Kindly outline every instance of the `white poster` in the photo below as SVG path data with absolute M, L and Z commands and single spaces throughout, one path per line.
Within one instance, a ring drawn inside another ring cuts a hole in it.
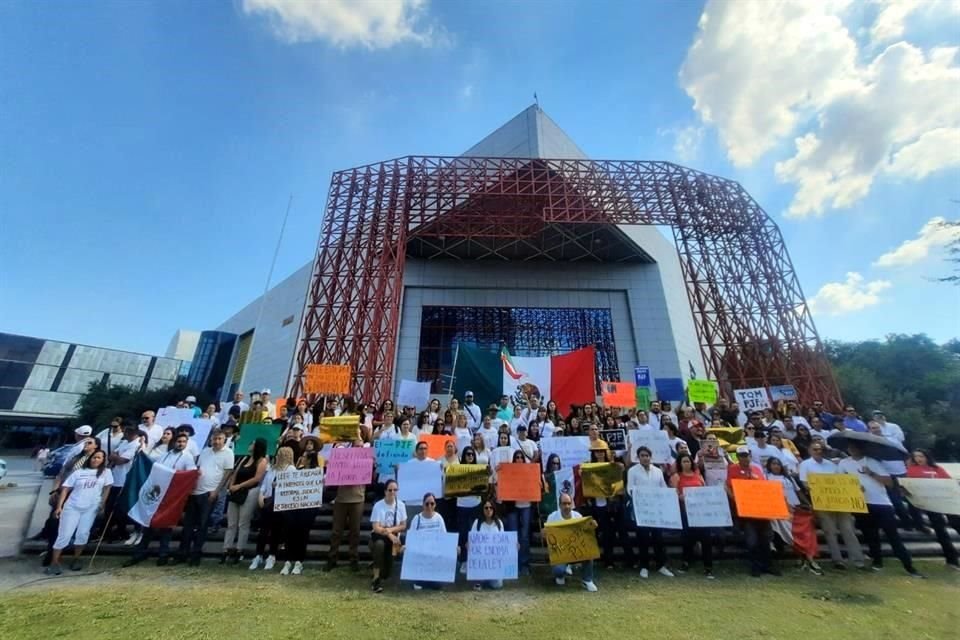
M 723 485 L 716 486 L 694 487 L 684 488 L 684 500 L 688 523 L 689 527 L 732 527 L 732 520 L 728 496 Z
M 539 443 L 541 451 L 541 461 L 543 469 L 546 469 L 547 462 L 551 454 L 557 454 L 561 462 L 561 468 L 571 468 L 577 465 L 591 461 L 588 436 L 567 436 L 541 439 Z
M 274 511 L 278 512 L 321 507 L 324 484 L 324 470 L 321 468 L 290 471 L 278 474 L 276 485 L 274 489 Z
M 760 387 L 761 388 L 739 389 L 734 391 L 735 399 L 739 406 L 740 411 L 748 414 L 753 411 L 761 410 L 772 407 L 766 388 Z
M 430 397 L 430 382 L 420 382 L 403 379 L 400 383 L 397 398 L 396 406 L 399 410 L 407 406 L 412 406 L 420 410 L 426 410 Z
M 194 418 L 192 409 L 188 408 L 178 408 L 174 406 L 167 406 L 157 410 L 155 418 L 155 423 L 163 427 L 177 427 L 183 424 L 192 424 Z
M 682 521 L 679 504 L 679 499 L 676 489 L 644 486 L 633 486 L 630 491 L 633 503 L 636 526 L 641 527 L 669 529 L 682 529 Z
M 411 531 L 408 535 L 405 543 L 401 571 L 401 580 L 424 582 L 454 583 L 456 578 L 458 533 L 422 532 Z
M 200 449 L 204 448 L 207 444 L 208 437 L 213 427 L 213 422 L 211 419 L 197 418 L 191 418 L 189 423 L 194 429 L 195 434 L 193 438 L 194 441 Z
M 517 533 L 504 531 L 494 532 L 487 532 L 469 531 L 468 536 L 467 579 L 471 581 L 482 581 L 512 579 L 518 579 L 518 558 Z
M 439 497 L 443 496 L 442 470 L 440 464 L 434 461 L 423 462 L 415 461 L 410 461 L 398 465 L 397 477 L 399 498 L 409 505 L 422 505 L 423 497 L 427 492 Z
M 668 434 L 664 431 L 642 430 L 627 430 L 629 445 L 629 455 L 631 460 L 637 462 L 637 448 L 644 446 L 651 450 L 651 461 L 655 464 L 665 464 L 673 461 L 672 451 L 668 439 Z
M 954 515 L 960 515 L 960 484 L 954 479 L 900 478 L 899 483 L 908 492 L 907 499 L 914 507 L 926 511 Z

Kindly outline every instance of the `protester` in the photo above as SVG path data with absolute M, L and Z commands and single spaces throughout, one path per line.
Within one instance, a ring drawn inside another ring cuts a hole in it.
M 771 527 L 774 533 L 774 544 L 780 554 L 784 553 L 787 544 L 803 554 L 801 569 L 806 569 L 818 576 L 824 575 L 822 569 L 816 561 L 818 546 L 808 501 L 796 479 L 789 473 L 780 458 L 772 457 L 767 460 L 765 467 L 767 479 L 781 482 L 790 517 L 786 519 L 772 520 Z
M 70 569 L 78 572 L 82 567 L 79 559 L 88 540 L 90 530 L 98 513 L 103 511 L 110 488 L 113 483 L 111 471 L 106 468 L 106 453 L 97 448 L 85 462 L 82 469 L 70 474 L 62 485 L 54 515 L 59 521 L 58 534 L 53 546 L 51 563 L 44 572 L 50 575 L 61 575 L 60 561 L 63 550 L 73 541 L 74 554 Z
M 714 579 L 712 559 L 712 550 L 713 546 L 709 528 L 701 527 L 689 527 L 684 500 L 684 489 L 694 487 L 701 487 L 706 486 L 704 480 L 689 454 L 680 454 L 676 462 L 677 472 L 671 477 L 670 486 L 677 489 L 680 501 L 682 523 L 683 553 L 683 561 L 680 568 L 680 572 L 686 572 L 694 560 L 694 549 L 698 541 L 700 544 L 705 577 L 710 580 Z
M 960 562 L 957 551 L 950 538 L 947 528 L 948 523 L 955 531 L 960 532 L 960 516 L 953 514 L 944 514 L 935 512 L 925 511 L 926 516 L 942 549 L 947 565 L 956 570 L 960 570 Z M 938 465 L 929 452 L 918 449 L 911 454 L 911 463 L 907 468 L 907 477 L 912 478 L 941 479 L 952 479 L 945 469 Z M 922 525 L 922 520 L 916 518 L 918 527 Z M 911 495 L 907 493 L 907 500 Z M 915 515 L 919 517 L 919 512 Z
M 764 572 L 777 576 L 781 575 L 780 570 L 772 563 L 770 551 L 771 529 L 769 521 L 761 519 L 738 517 L 739 525 L 743 533 L 751 568 L 751 576 L 760 577 Z M 727 492 L 733 499 L 733 480 L 766 480 L 765 476 L 761 466 L 751 461 L 751 449 L 747 446 L 740 446 L 737 450 L 738 463 L 728 466 Z
M 258 502 L 259 487 L 269 464 L 267 456 L 267 441 L 263 438 L 257 438 L 248 449 L 249 454 L 240 465 L 235 467 L 228 482 L 228 499 L 229 503 L 227 511 L 228 521 L 220 564 L 225 564 L 229 559 L 232 565 L 239 563 L 248 540 L 251 521 Z
M 234 456 L 232 451 L 226 447 L 226 438 L 218 428 L 210 433 L 211 446 L 203 449 L 198 457 L 197 464 L 200 474 L 196 487 L 187 501 L 184 514 L 179 552 L 173 559 L 174 564 L 188 561 L 192 567 L 200 564 L 203 548 L 207 535 L 207 522 L 211 511 L 221 492 L 225 491 L 230 475 L 234 467 Z
M 421 511 L 417 515 L 410 519 L 410 524 L 408 530 L 408 537 L 427 532 L 447 533 L 447 529 L 442 515 L 436 511 L 437 501 L 434 493 L 426 493 L 423 498 Z M 414 582 L 413 590 L 420 590 L 424 588 L 438 590 L 442 588 L 442 583 L 426 582 Z
M 719 440 L 716 435 L 711 433 L 706 436 L 702 447 L 696 455 L 695 461 L 704 479 L 706 486 L 720 486 L 725 484 L 727 479 L 727 468 L 730 462 L 726 454 L 719 446 Z
M 590 513 L 597 525 L 597 530 L 601 551 L 601 557 L 606 569 L 614 569 L 614 545 L 617 541 L 624 550 L 624 561 L 627 568 L 633 565 L 632 549 L 623 524 L 622 506 L 623 502 L 622 495 L 589 498 Z M 622 474 L 622 465 L 615 462 L 610 449 L 597 446 L 590 450 L 591 462 L 598 463 L 616 463 Z M 548 458 L 548 470 L 550 466 Z
M 159 439 L 147 450 L 147 454 L 154 462 L 167 453 L 173 446 L 176 433 L 172 427 L 168 427 L 163 429 L 162 433 Z
M 658 573 L 665 577 L 671 578 L 675 576 L 667 566 L 667 558 L 666 551 L 662 538 L 662 530 L 658 528 L 635 526 L 635 532 L 639 554 L 640 577 L 646 580 L 649 576 L 649 552 L 652 544 Z M 663 470 L 651 464 L 652 456 L 651 450 L 645 446 L 637 448 L 637 456 L 638 464 L 631 466 L 627 473 L 627 488 L 628 492 L 637 487 L 668 488 Z M 630 498 L 629 512 L 631 519 L 633 516 L 632 500 L 634 499 L 631 493 Z
M 277 450 L 274 462 L 266 472 L 259 487 L 258 504 L 260 508 L 259 519 L 259 529 L 255 556 L 250 565 L 249 570 L 258 570 L 262 564 L 264 570 L 269 571 L 274 568 L 279 553 L 283 530 L 280 518 L 281 514 L 274 511 L 274 493 L 279 474 L 289 471 L 293 464 L 293 450 L 289 447 L 282 447 Z
M 521 576 L 530 575 L 530 538 L 532 511 L 530 502 L 524 501 L 519 501 L 505 505 L 504 511 L 505 515 L 506 530 L 517 532 L 519 549 L 518 554 L 518 569 Z M 513 452 L 511 463 L 530 463 L 522 450 L 518 449 Z
M 481 495 L 470 495 L 468 496 L 457 496 L 456 501 L 456 521 L 459 538 L 460 556 L 460 572 L 466 574 L 466 546 L 467 536 L 470 526 L 480 515 Z M 476 452 L 471 445 L 462 450 L 460 464 L 471 465 L 479 464 Z M 477 434 L 476 438 L 482 443 L 482 438 Z
M 360 528 L 363 515 L 366 485 L 338 485 L 333 512 L 333 527 L 331 535 L 328 558 L 325 570 L 330 571 L 337 567 L 339 547 L 345 526 L 349 525 L 348 544 L 348 552 L 351 571 L 359 571 L 359 550 Z M 362 447 L 363 443 L 358 429 L 353 446 Z
M 475 520 L 468 531 L 497 533 L 504 531 L 504 524 L 497 515 L 495 503 L 492 499 L 486 499 L 483 503 L 480 517 Z M 503 580 L 491 580 L 477 583 L 473 586 L 475 590 L 480 590 L 484 588 L 495 590 L 500 590 L 503 586 Z M 467 548 L 467 554 L 469 558 L 469 548 Z
M 47 548 L 43 560 L 43 566 L 49 566 L 53 556 L 53 546 L 57 539 L 60 522 L 56 512 L 58 506 L 61 489 L 66 481 L 71 475 L 84 467 L 91 456 L 99 448 L 98 442 L 95 438 L 88 436 L 80 441 L 81 447 L 80 452 L 71 457 L 67 457 L 54 481 L 52 490 L 48 493 L 48 503 L 50 507 L 50 511 L 42 532 L 42 537 L 47 543 Z
M 127 515 L 120 500 L 125 481 L 133 460 L 141 448 L 141 431 L 128 420 L 120 424 L 123 439 L 119 441 L 115 439 L 115 433 L 111 432 L 110 437 L 112 444 L 112 454 L 107 452 L 107 458 L 113 481 L 113 485 L 110 489 L 105 511 L 108 516 L 108 526 L 104 525 L 104 540 L 112 541 L 123 540 L 126 536 Z M 136 531 L 128 541 L 132 544 L 136 543 Z
M 407 518 L 405 504 L 397 498 L 398 486 L 396 480 L 388 480 L 385 484 L 385 497 L 376 503 L 371 514 L 371 554 L 373 559 L 371 588 L 374 593 L 381 593 L 383 589 L 383 582 L 391 577 L 394 558 L 399 554 L 402 548 L 401 535 L 405 531 Z
M 581 514 L 573 510 L 573 498 L 568 494 L 562 493 L 558 499 L 559 509 L 550 514 L 547 518 L 547 523 L 561 522 L 565 520 L 581 518 Z M 597 592 L 598 588 L 594 581 L 594 560 L 588 560 L 581 563 L 581 578 L 584 589 L 589 592 Z M 561 564 L 551 566 L 555 583 L 559 586 L 565 585 L 568 572 L 568 565 Z M 596 522 L 590 519 L 592 526 L 596 527 Z

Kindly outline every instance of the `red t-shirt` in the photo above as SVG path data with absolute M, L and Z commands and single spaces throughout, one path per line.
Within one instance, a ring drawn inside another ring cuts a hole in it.
M 676 474 L 677 482 L 677 488 L 681 497 L 683 494 L 683 489 L 687 487 L 699 487 L 706 486 L 703 479 L 699 472 L 695 472 L 694 474 L 689 476 L 682 474 Z
M 907 477 L 912 478 L 930 478 L 951 479 L 951 477 L 941 466 L 933 467 L 925 465 L 910 464 L 907 468 L 906 473 Z
M 732 487 L 731 481 L 735 479 L 754 480 L 762 480 L 766 479 L 761 466 L 754 463 L 750 463 L 749 468 L 745 470 L 739 463 L 728 465 L 727 472 L 727 484 Z

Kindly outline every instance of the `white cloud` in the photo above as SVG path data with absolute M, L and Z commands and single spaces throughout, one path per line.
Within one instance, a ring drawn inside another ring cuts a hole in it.
M 862 310 L 880 303 L 882 299 L 879 294 L 892 286 L 891 282 L 884 280 L 876 280 L 865 283 L 863 276 L 856 272 L 847 272 L 845 282 L 833 282 L 823 285 L 814 297 L 808 300 L 808 306 L 812 312 L 825 315 L 838 316 Z
M 705 133 L 705 127 L 696 125 L 688 125 L 688 126 L 676 128 L 664 128 L 658 129 L 658 134 L 664 136 L 670 136 L 674 139 L 673 150 L 677 157 L 682 162 L 690 162 L 695 160 L 699 157 L 701 147 Z
M 942 217 L 934 217 L 924 224 L 916 238 L 905 241 L 896 248 L 880 256 L 873 264 L 878 267 L 900 267 L 912 265 L 925 259 L 936 248 L 943 247 L 960 238 L 960 227 L 953 225 L 946 225 L 947 221 Z
M 407 41 L 427 47 L 445 40 L 441 29 L 426 21 L 427 0 L 243 0 L 242 8 L 245 14 L 263 14 L 269 18 L 277 36 L 288 42 L 323 40 L 339 48 L 362 47 L 373 50 L 387 48 Z
M 925 51 L 903 40 L 872 52 L 861 45 L 844 22 L 850 9 L 848 0 L 821 2 L 783 0 L 776 2 L 711 2 L 705 8 L 696 40 L 689 51 L 679 77 L 703 122 L 714 125 L 732 163 L 748 167 L 769 151 L 782 150 L 790 135 L 795 135 L 793 155 L 775 164 L 776 178 L 798 187 L 786 215 L 794 217 L 819 216 L 827 209 L 848 207 L 867 195 L 877 177 L 918 179 L 943 168 L 960 165 L 960 154 L 952 144 L 960 137 L 960 78 L 956 48 L 940 47 Z M 884 41 L 903 33 L 906 17 L 920 8 L 925 12 L 957 10 L 942 2 L 920 5 L 891 0 L 882 3 L 871 37 Z
M 464 101 L 468 101 L 473 95 L 474 88 L 472 83 L 467 83 L 460 88 L 459 97 Z

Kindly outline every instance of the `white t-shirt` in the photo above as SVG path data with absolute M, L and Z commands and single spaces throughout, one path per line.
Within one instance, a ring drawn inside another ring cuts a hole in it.
M 65 504 L 75 509 L 84 510 L 96 507 L 100 501 L 104 487 L 111 486 L 114 481 L 111 470 L 106 469 L 98 477 L 96 469 L 80 469 L 69 476 L 63 484 L 64 487 L 71 487 L 72 490 Z
M 476 431 L 482 424 L 483 414 L 479 406 L 475 404 L 464 404 L 463 408 L 463 412 L 467 420 L 467 427 L 472 431 Z
M 628 469 L 627 474 L 627 485 L 628 491 L 636 486 L 645 486 L 667 488 L 667 484 L 662 470 L 652 464 L 650 465 L 649 469 L 644 469 L 643 465 L 639 464 L 635 464 Z
M 903 430 L 897 423 L 886 422 L 882 424 L 881 422 L 883 435 L 895 442 L 902 444 L 905 440 L 905 436 Z
M 156 460 L 157 463 L 177 471 L 193 470 L 197 468 L 194 457 L 186 450 L 180 452 L 173 450 L 169 450 Z
M 809 474 L 833 474 L 840 473 L 837 464 L 825 458 L 820 462 L 810 458 L 801 462 L 799 466 L 799 477 L 802 482 L 807 483 Z
M 509 423 L 512 435 L 516 436 L 517 432 L 517 428 L 521 425 L 526 426 L 526 422 L 521 415 L 521 417 L 515 417 L 511 419 Z
M 851 458 L 845 458 L 838 463 L 839 472 L 857 476 L 864 492 L 866 504 L 893 506 L 884 486 L 878 481 L 860 472 L 860 468 L 866 468 L 880 476 L 888 477 L 889 475 L 878 460 L 865 457 L 858 461 Z
M 370 519 L 371 523 L 378 523 L 382 526 L 387 527 L 393 527 L 407 520 L 406 506 L 403 502 L 397 499 L 393 505 L 388 505 L 385 500 L 381 500 L 374 504 Z
M 103 451 L 107 452 L 108 456 L 112 453 L 117 451 L 119 446 L 124 440 L 124 432 L 122 429 L 117 433 L 113 433 L 110 428 L 105 428 L 95 436 L 100 440 L 100 447 Z
M 139 424 L 139 430 L 143 431 L 147 433 L 147 446 L 153 448 L 161 439 L 165 428 L 155 422 L 152 426 L 148 427 L 144 424 Z
M 784 447 L 776 452 L 785 470 L 795 474 L 798 472 L 799 465 L 799 461 L 793 453 L 785 447 Z
M 496 449 L 499 437 L 498 430 L 492 427 L 488 429 L 483 427 L 478 430 L 482 437 L 486 448 L 490 450 Z
M 201 473 L 192 495 L 197 495 L 212 492 L 218 488 L 226 472 L 234 468 L 234 454 L 227 446 L 216 452 L 212 447 L 207 447 L 201 451 L 197 462 L 197 466 Z
M 141 446 L 138 438 L 131 441 L 125 441 L 120 445 L 115 447 L 115 452 L 122 458 L 129 461 L 122 464 L 117 464 L 112 468 L 113 486 L 123 486 L 128 473 L 132 465 L 133 460 Z
M 785 498 L 788 505 L 792 507 L 796 507 L 801 503 L 794 484 L 788 476 L 778 476 L 772 474 L 768 476 L 768 480 L 779 480 L 782 484 Z
M 474 520 L 469 530 L 469 531 L 488 532 L 492 532 L 494 533 L 504 531 L 504 526 L 502 522 L 495 521 L 491 523 L 487 523 L 484 521 L 478 520 Z
M 537 444 L 531 440 L 527 439 L 525 440 L 517 440 L 516 444 L 523 452 L 528 461 L 533 459 L 537 450 Z
M 769 444 L 767 444 L 762 448 L 756 444 L 750 445 L 752 462 L 755 462 L 765 469 L 766 469 L 766 463 L 769 458 L 774 457 L 782 460 L 779 449 Z
M 426 517 L 422 512 L 413 517 L 408 530 L 408 535 L 415 535 L 415 532 L 433 532 L 446 533 L 446 529 L 444 521 L 442 517 L 438 512 L 434 512 L 433 517 Z
M 561 510 L 556 510 L 549 515 L 546 521 L 547 523 L 556 522 L 560 522 L 566 519 L 562 515 Z M 569 519 L 574 519 L 582 517 L 580 513 L 573 509 Z
M 545 420 L 544 422 L 540 424 L 540 431 L 541 437 L 553 437 L 556 431 L 556 427 L 553 422 L 549 420 Z

